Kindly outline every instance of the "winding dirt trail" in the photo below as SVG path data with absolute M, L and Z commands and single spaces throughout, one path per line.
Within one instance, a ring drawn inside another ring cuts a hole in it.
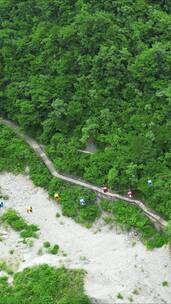
M 148 207 L 141 201 L 135 199 L 131 199 L 127 197 L 114 193 L 110 191 L 106 193 L 104 193 L 102 189 L 84 181 L 82 181 L 60 174 L 55 168 L 52 162 L 48 157 L 42 147 L 33 139 L 20 130 L 19 126 L 9 120 L 3 119 L 1 117 L 0 121 L 0 125 L 1 124 L 5 125 L 11 128 L 15 134 L 16 134 L 26 142 L 35 152 L 42 160 L 48 169 L 52 176 L 56 177 L 67 182 L 81 186 L 89 189 L 96 192 L 99 195 L 106 198 L 111 199 L 119 199 L 135 205 L 139 207 L 148 218 L 155 224 L 156 228 L 161 229 L 165 228 L 168 222 L 163 219 L 163 218 L 156 214 L 153 210 Z

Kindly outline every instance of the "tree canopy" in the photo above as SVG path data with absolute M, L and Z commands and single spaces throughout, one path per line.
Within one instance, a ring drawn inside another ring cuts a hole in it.
M 171 4 L 169 0 L 156 1 L 146 0 L 110 0 L 106 1 L 102 0 L 29 0 L 25 1 L 7 0 L 2 0 L 0 4 L 1 25 L 0 34 L 0 114 L 17 122 L 22 128 L 44 143 L 57 168 L 62 171 L 71 173 L 82 177 L 98 185 L 107 184 L 115 191 L 125 192 L 130 186 L 134 191 L 136 196 L 143 198 L 158 212 L 167 219 L 171 218 L 171 203 L 170 194 L 171 176 L 170 172 L 171 148 L 171 139 L 170 135 L 171 127 L 170 117 L 171 113 L 171 43 Z M 77 150 L 84 147 L 89 140 L 93 140 L 98 149 L 94 154 L 82 155 Z M 154 187 L 150 190 L 145 183 L 149 177 L 153 180 Z

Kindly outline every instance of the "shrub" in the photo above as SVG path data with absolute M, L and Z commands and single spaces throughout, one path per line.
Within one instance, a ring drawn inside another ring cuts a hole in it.
M 135 295 L 139 295 L 139 290 L 138 289 L 134 289 L 132 293 Z
M 65 304 L 91 304 L 90 300 L 84 293 L 83 282 L 84 276 L 84 272 L 79 270 L 68 270 L 64 268 L 60 268 L 56 269 L 47 265 L 42 265 L 40 266 L 26 269 L 22 272 L 16 273 L 14 276 L 13 284 L 10 286 L 5 278 L 0 278 L 0 304 L 10 303 L 21 304 L 28 304 L 32 303 L 37 304 L 41 304 L 45 303 L 52 304 L 56 303 Z
M 26 227 L 22 232 L 21 230 L 20 236 L 24 238 L 31 238 L 29 237 L 37 238 L 37 233 L 35 233 L 39 230 L 37 226 L 32 224 L 33 225 L 27 225 L 27 229 Z
M 119 292 L 117 295 L 117 298 L 120 299 L 124 299 L 123 295 Z
M 1 260 L 3 261 L 0 261 L 0 271 L 3 271 L 9 274 L 10 275 L 14 274 L 13 273 L 12 269 L 7 265 L 5 261 Z
M 114 221 L 120 224 L 123 229 L 129 230 L 133 228 L 140 234 L 141 239 L 147 247 L 147 248 L 152 249 L 156 247 L 162 247 L 166 242 L 167 244 L 167 239 L 164 233 L 160 232 L 157 232 L 156 230 L 150 221 L 141 211 L 138 207 L 131 205 L 123 201 L 110 201 L 103 199 L 101 202 L 101 206 L 103 210 L 107 211 L 112 213 L 113 217 L 112 216 L 113 220 Z
M 7 223 L 10 227 L 16 231 L 20 231 L 24 230 L 27 226 L 26 222 L 17 214 L 15 210 L 11 209 L 8 209 L 1 217 L 1 219 L 2 221 Z
M 67 216 L 72 218 L 76 221 L 80 223 L 87 224 L 92 224 L 100 215 L 100 211 L 99 207 L 95 203 L 96 198 L 96 194 L 93 192 L 87 189 L 66 183 L 64 183 L 58 179 L 54 178 L 50 181 L 49 186 L 49 195 L 53 197 L 53 196 L 56 191 L 61 193 L 60 194 L 60 199 L 59 204 L 60 204 L 62 208 L 62 212 L 64 216 Z M 88 205 L 80 207 L 79 199 L 82 197 L 84 197 L 87 204 Z
M 49 248 L 50 246 L 50 242 L 46 241 L 43 243 L 43 245 L 45 248 Z
M 168 240 L 169 244 L 171 244 L 171 219 L 168 223 L 168 224 L 165 229 L 165 234 Z
M 25 222 L 23 218 L 19 215 L 18 215 L 16 211 L 12 209 L 8 209 L 1 217 L 1 221 L 7 223 L 10 227 L 16 231 L 20 231 L 20 233 L 21 237 L 26 238 L 32 237 L 36 238 L 37 237 L 37 233 L 36 233 L 39 229 L 37 225 L 32 224 L 30 225 Z
M 58 253 L 59 249 L 59 245 L 56 244 L 52 246 L 48 249 L 48 253 L 55 255 Z
M 169 285 L 167 281 L 163 281 L 162 284 L 163 287 L 168 287 L 168 285 Z

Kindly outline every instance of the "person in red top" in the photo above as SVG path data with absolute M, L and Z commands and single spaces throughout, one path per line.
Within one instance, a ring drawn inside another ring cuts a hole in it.
M 131 189 L 130 191 L 129 189 L 128 193 L 127 193 L 129 198 L 132 198 L 133 197 Z
M 103 186 L 103 191 L 104 193 L 108 192 L 108 188 L 105 186 L 104 188 Z

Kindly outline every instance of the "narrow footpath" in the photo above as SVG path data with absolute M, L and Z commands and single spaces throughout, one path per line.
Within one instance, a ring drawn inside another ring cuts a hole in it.
M 44 163 L 48 169 L 52 176 L 56 177 L 67 182 L 81 186 L 89 189 L 96 192 L 99 195 L 106 198 L 111 199 L 119 199 L 128 202 L 129 204 L 133 204 L 139 207 L 148 218 L 153 222 L 157 229 L 163 229 L 166 227 L 167 223 L 162 217 L 156 214 L 153 210 L 148 207 L 141 201 L 135 199 L 131 199 L 127 197 L 114 193 L 110 191 L 106 193 L 104 193 L 102 189 L 84 181 L 82 181 L 60 174 L 55 168 L 52 162 L 48 157 L 43 149 L 43 147 L 41 146 L 33 139 L 20 130 L 19 126 L 9 120 L 4 119 L 0 118 L 0 124 L 6 125 L 12 129 L 14 133 L 24 140 L 35 152 L 41 159 Z

